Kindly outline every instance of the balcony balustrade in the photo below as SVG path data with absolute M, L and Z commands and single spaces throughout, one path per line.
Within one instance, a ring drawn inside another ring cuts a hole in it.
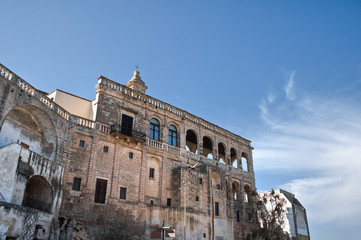
M 127 128 L 123 126 L 119 125 L 111 125 L 110 130 L 110 134 L 112 135 L 116 135 L 127 136 L 132 138 L 136 140 L 141 142 L 145 142 L 146 138 L 146 134 L 141 132 L 136 131 L 133 129 Z

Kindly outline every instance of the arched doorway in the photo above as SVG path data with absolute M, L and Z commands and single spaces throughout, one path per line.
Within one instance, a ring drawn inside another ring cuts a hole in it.
M 49 212 L 51 211 L 52 203 L 52 190 L 50 185 L 46 179 L 44 177 L 40 176 L 34 176 L 29 179 L 29 180 L 26 186 L 26 187 L 23 200 L 23 206 L 34 208 L 40 210 Z

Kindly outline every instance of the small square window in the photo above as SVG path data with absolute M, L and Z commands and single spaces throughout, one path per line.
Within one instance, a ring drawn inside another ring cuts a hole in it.
M 74 177 L 73 182 L 72 190 L 76 191 L 80 191 L 81 185 L 81 178 Z
M 120 199 L 126 199 L 126 190 L 128 189 L 121 187 L 120 190 Z
M 199 202 L 199 196 L 196 196 L 196 202 Z
M 129 152 L 129 159 L 133 159 L 133 152 Z
M 150 205 L 153 205 L 154 203 L 152 199 L 150 202 Z
M 199 184 L 203 184 L 203 179 L 201 178 L 199 178 Z
M 155 170 L 154 168 L 150 168 L 149 173 L 149 178 L 154 178 L 154 174 Z
M 169 198 L 167 198 L 167 206 L 171 206 L 171 199 Z
M 108 153 L 109 147 L 108 146 L 104 146 L 103 151 L 103 152 Z
M 85 145 L 85 141 L 84 140 L 80 140 L 79 145 L 79 147 L 84 147 Z

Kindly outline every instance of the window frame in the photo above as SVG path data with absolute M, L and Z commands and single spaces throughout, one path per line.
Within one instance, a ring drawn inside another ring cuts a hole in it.
M 120 187 L 120 192 L 119 199 L 121 199 L 126 200 L 127 190 L 128 189 L 124 187 Z
M 172 146 L 178 147 L 177 139 L 178 137 L 177 129 L 174 125 L 170 125 L 168 129 L 168 144 Z
M 109 151 L 109 147 L 108 146 L 104 146 L 103 148 L 103 152 L 106 153 L 110 152 Z
M 75 191 L 81 191 L 81 180 L 83 179 L 76 177 L 73 178 L 72 190 Z
M 156 141 L 160 141 L 160 124 L 158 120 L 154 118 L 153 117 L 150 121 L 149 132 L 149 138 Z
M 219 203 L 217 202 L 215 202 L 215 216 L 220 216 L 219 205 Z
M 108 180 L 99 178 L 96 178 L 96 184 L 95 188 L 94 201 L 95 203 L 104 204 L 106 203 L 107 188 Z M 103 188 L 104 186 L 104 189 L 100 189 Z
M 150 179 L 154 179 L 155 177 L 155 168 L 149 168 L 149 177 Z

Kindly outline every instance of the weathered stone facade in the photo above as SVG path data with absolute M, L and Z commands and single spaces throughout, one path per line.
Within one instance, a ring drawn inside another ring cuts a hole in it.
M 49 94 L 45 94 L 31 86 L 0 64 L 1 83 L 0 88 L 1 105 L 0 110 L 0 140 L 5 139 L 0 147 L 0 157 L 10 147 L 14 148 L 13 155 L 27 147 L 23 154 L 31 153 L 40 157 L 34 165 L 26 166 L 24 172 L 29 172 L 22 181 L 22 187 L 8 187 L 12 189 L 21 189 L 15 195 L 22 199 L 24 186 L 28 185 L 33 176 L 43 176 L 51 187 L 52 211 L 38 210 L 51 213 L 52 224 L 45 229 L 53 234 L 45 237 L 54 239 L 160 239 L 162 226 L 167 230 L 174 239 L 245 239 L 248 233 L 255 227 L 254 201 L 255 181 L 253 166 L 251 142 L 185 111 L 144 94 L 147 89 L 137 70 L 126 86 L 117 83 L 102 76 L 98 78 L 96 100 L 88 101 L 58 90 Z M 21 176 L 17 158 L 12 158 L 8 162 L 14 162 L 11 168 L 15 176 Z M 55 170 L 56 174 L 50 175 L 45 171 L 35 172 L 42 165 Z M 21 201 L 5 199 L 6 204 L 24 205 Z M 10 190 L 4 187 L 0 187 L 1 195 Z M 69 99 L 78 98 L 78 101 L 65 102 Z M 8 135 L 11 131 L 15 133 L 11 139 Z M 10 236 L 16 237 L 18 233 L 14 231 Z M 6 173 L 0 173 L 2 178 L 6 178 Z

